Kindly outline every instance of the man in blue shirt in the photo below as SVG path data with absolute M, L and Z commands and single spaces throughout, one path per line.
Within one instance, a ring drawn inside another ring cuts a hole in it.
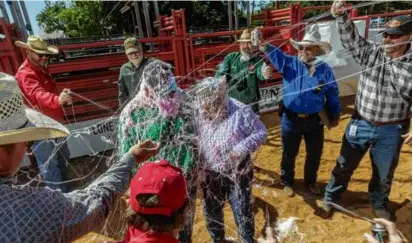
M 305 164 L 304 180 L 309 190 L 315 194 L 319 194 L 320 190 L 316 184 L 317 174 L 320 162 L 323 146 L 324 133 L 323 126 L 319 113 L 325 110 L 330 120 L 330 124 L 326 124 L 329 129 L 338 125 L 340 114 L 340 108 L 338 86 L 331 68 L 325 63 L 316 59 L 316 56 L 323 55 L 331 51 L 331 47 L 329 43 L 320 41 L 321 35 L 317 30 L 309 32 L 301 42 L 291 41 L 293 45 L 298 51 L 298 56 L 292 56 L 284 54 L 280 49 L 267 43 L 260 42 L 260 50 L 264 52 L 274 66 L 283 75 L 283 88 L 281 126 L 282 134 L 283 155 L 281 163 L 281 181 L 284 186 L 284 193 L 290 197 L 294 196 L 294 190 L 293 190 L 295 159 L 297 155 L 302 138 L 303 136 L 305 141 L 307 154 Z

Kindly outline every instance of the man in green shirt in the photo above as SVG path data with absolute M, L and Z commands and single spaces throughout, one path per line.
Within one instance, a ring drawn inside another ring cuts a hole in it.
M 225 77 L 227 81 L 228 91 L 229 97 L 234 98 L 242 102 L 242 103 L 251 105 L 254 112 L 259 113 L 259 107 L 258 103 L 260 99 L 259 85 L 260 81 L 266 80 L 270 78 L 272 74 L 272 70 L 270 66 L 267 66 L 263 59 L 257 55 L 258 51 L 258 47 L 253 47 L 251 40 L 251 30 L 244 30 L 238 42 L 240 43 L 240 52 L 229 53 L 220 65 L 214 77 L 219 78 Z
M 191 213 L 188 213 L 187 223 L 184 228 L 179 234 L 179 238 L 180 242 L 191 242 L 193 218 L 195 212 L 196 188 L 196 178 L 197 152 L 195 148 L 193 118 L 187 97 L 185 93 L 177 87 L 170 65 L 159 60 L 155 60 L 147 65 L 143 71 L 140 90 L 138 92 L 125 107 L 120 115 L 118 129 L 118 156 L 121 157 L 138 141 L 150 140 L 161 144 L 161 148 L 159 154 L 151 158 L 150 161 L 157 161 L 164 159 L 173 165 L 180 167 L 184 173 L 187 184 L 187 189 L 190 200 L 190 207 Z
M 130 61 L 121 66 L 118 82 L 118 88 L 119 106 L 121 107 L 125 105 L 138 91 L 143 70 L 149 62 L 150 63 L 153 59 L 142 56 L 142 47 L 140 43 L 133 37 L 128 38 L 124 41 L 125 53 Z

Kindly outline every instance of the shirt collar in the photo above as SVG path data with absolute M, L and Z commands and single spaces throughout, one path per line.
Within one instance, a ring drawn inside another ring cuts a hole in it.
M 42 68 L 35 65 L 28 59 L 27 58 L 25 64 L 31 69 L 37 72 L 41 72 L 47 74 L 48 74 L 48 68 Z

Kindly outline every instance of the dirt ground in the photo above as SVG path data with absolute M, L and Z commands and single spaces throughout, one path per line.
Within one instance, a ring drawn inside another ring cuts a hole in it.
M 304 141 L 301 145 L 300 152 L 296 160 L 295 197 L 291 198 L 284 197 L 279 178 L 281 149 L 279 117 L 274 113 L 262 115 L 262 119 L 269 130 L 269 135 L 267 143 L 261 147 L 256 156 L 255 165 L 255 175 L 253 192 L 254 200 L 256 238 L 261 235 L 267 220 L 266 212 L 268 211 L 269 221 L 274 224 L 290 217 L 297 217 L 295 231 L 288 234 L 281 242 L 349 242 L 353 243 L 364 242 L 363 233 L 371 231 L 370 223 L 349 216 L 340 212 L 336 212 L 331 219 L 327 220 L 321 218 L 315 214 L 316 204 L 322 198 L 311 195 L 304 186 L 303 181 L 304 160 L 306 155 Z M 412 151 L 410 146 L 403 146 L 398 167 L 395 173 L 390 199 L 390 208 L 395 211 L 397 219 L 396 224 L 401 231 L 411 242 L 412 236 L 412 206 L 411 202 L 412 192 Z M 329 179 L 340 149 L 342 136 L 350 117 L 354 97 L 342 98 L 343 112 L 339 127 L 335 128 L 330 131 L 325 130 L 325 140 L 323 154 L 318 176 L 319 185 L 324 189 Z M 363 159 L 351 180 L 348 191 L 342 195 L 341 205 L 367 217 L 373 217 L 369 204 L 367 191 L 370 177 L 372 173 L 368 154 Z M 94 242 L 102 242 L 120 237 L 123 225 L 122 214 L 124 203 L 120 201 L 110 216 L 105 228 L 99 233 L 92 232 L 76 241 L 77 243 Z M 194 225 L 193 242 L 212 242 L 206 229 L 201 206 L 201 194 L 198 194 L 196 215 Z M 226 204 L 225 211 L 226 237 L 237 238 L 236 229 L 229 204 Z

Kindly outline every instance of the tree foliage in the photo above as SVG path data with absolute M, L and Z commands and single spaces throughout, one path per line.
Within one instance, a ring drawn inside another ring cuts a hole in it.
M 121 17 L 117 12 L 109 15 L 111 8 L 115 2 L 111 2 L 111 6 L 105 2 L 101 1 L 84 1 L 72 0 L 71 2 L 59 1 L 53 1 L 45 0 L 45 7 L 36 17 L 37 21 L 47 34 L 56 31 L 63 31 L 68 37 L 79 37 L 103 35 L 122 33 L 125 22 L 119 21 Z
M 82 1 L 78 0 L 64 1 L 54 1 L 46 0 L 46 4 L 41 13 L 37 15 L 37 20 L 46 33 L 51 33 L 57 31 L 63 31 L 68 37 L 80 37 L 130 33 L 137 31 L 134 27 L 135 17 L 132 11 L 122 14 L 118 11 L 124 6 L 126 2 L 110 1 Z M 228 1 L 222 0 L 220 1 L 158 1 L 159 9 L 161 15 L 170 15 L 173 9 L 177 10 L 182 8 L 186 9 L 186 20 L 187 28 L 193 29 L 210 26 L 228 26 Z M 359 15 L 364 15 L 391 12 L 412 8 L 412 3 L 407 1 L 394 1 L 382 2 L 378 1 L 369 6 L 359 8 Z M 299 1 L 278 1 L 279 8 L 287 8 L 290 4 L 299 3 L 304 7 L 313 6 L 327 6 L 332 4 L 332 1 Z M 249 2 L 245 0 L 237 0 L 239 21 L 240 26 L 246 26 L 247 7 Z M 276 2 L 260 0 L 252 2 L 254 15 L 266 9 L 273 9 Z M 316 16 L 329 10 L 314 10 L 305 13 L 304 19 Z M 155 21 L 155 16 L 153 4 L 149 0 L 151 20 Z M 352 1 L 351 4 L 356 5 L 364 1 Z M 144 23 L 142 28 L 146 28 Z

